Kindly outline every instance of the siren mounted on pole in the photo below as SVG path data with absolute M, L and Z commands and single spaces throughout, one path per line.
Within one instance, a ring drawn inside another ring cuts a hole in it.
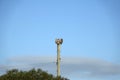
M 61 61 L 60 54 L 60 46 L 63 42 L 63 39 L 56 39 L 55 42 L 57 45 L 57 63 L 56 61 L 57 69 L 57 75 L 59 78 L 60 74 L 60 59 Z

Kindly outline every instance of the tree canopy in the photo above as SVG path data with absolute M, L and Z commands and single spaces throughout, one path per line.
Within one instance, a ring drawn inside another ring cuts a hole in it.
M 3 75 L 0 76 L 0 80 L 69 80 L 69 79 L 62 77 L 56 77 L 51 74 L 47 73 L 47 72 L 40 69 L 32 69 L 28 71 L 24 71 L 16 69 L 12 69 L 12 70 L 7 71 L 7 73 Z

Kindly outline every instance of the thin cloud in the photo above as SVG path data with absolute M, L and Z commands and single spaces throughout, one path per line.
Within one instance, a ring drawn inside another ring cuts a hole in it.
M 120 64 L 116 64 L 106 61 L 97 59 L 87 58 L 73 58 L 69 60 L 68 58 L 66 61 L 66 65 L 64 65 L 62 66 L 65 67 L 63 66 L 67 67 L 67 68 L 69 72 L 73 72 L 76 73 L 76 72 L 80 74 L 80 75 L 89 76 L 94 76 L 101 77 L 105 76 L 103 77 L 108 76 L 114 76 L 115 74 L 115 76 L 119 75 L 120 77 Z
M 120 64 L 115 64 L 104 60 L 89 58 L 80 58 L 72 57 L 74 58 L 63 57 L 61 61 L 61 74 L 64 75 L 69 75 L 76 74 L 81 77 L 103 77 L 116 76 L 120 76 Z M 56 58 L 54 57 L 17 57 L 15 58 L 9 58 L 8 60 L 9 64 L 6 64 L 9 66 L 4 65 L 5 68 L 4 69 L 1 65 L 0 67 L 0 71 L 1 70 L 5 71 L 6 69 L 10 69 L 14 68 L 26 70 L 33 68 L 42 68 L 42 69 L 54 74 L 56 73 L 56 62 L 55 64 Z

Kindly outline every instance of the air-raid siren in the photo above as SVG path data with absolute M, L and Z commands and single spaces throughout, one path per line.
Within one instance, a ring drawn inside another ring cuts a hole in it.
M 63 39 L 56 39 L 55 42 L 57 45 L 62 44 L 63 43 Z

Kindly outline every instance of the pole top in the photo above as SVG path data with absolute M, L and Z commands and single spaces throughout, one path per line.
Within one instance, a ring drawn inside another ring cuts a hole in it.
M 63 43 L 63 39 L 62 38 L 61 39 L 57 39 L 56 38 L 55 43 L 58 45 Z

